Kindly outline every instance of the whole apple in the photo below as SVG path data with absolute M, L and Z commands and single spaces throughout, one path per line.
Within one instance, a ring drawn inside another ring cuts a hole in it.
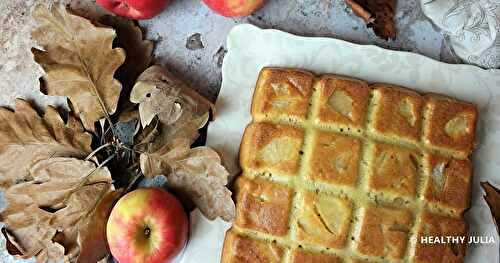
M 179 201 L 171 194 L 160 188 L 142 188 L 133 191 L 127 194 L 120 199 L 113 208 L 107 223 L 106 234 L 111 253 L 116 260 L 121 263 L 134 263 L 138 262 L 159 263 L 165 263 L 169 262 L 178 255 L 185 245 L 187 240 L 188 228 L 188 220 L 185 212 Z
M 247 16 L 262 7 L 264 0 L 203 0 L 204 3 L 211 9 L 217 13 L 223 16 L 230 17 L 238 17 Z
M 117 15 L 134 19 L 142 20 L 143 19 L 149 19 L 157 15 L 163 11 L 169 4 L 171 0 L 98 0 L 95 2 L 107 10 Z

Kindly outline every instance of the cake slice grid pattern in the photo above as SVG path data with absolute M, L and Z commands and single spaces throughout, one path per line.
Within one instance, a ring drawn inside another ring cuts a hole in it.
M 240 161 L 243 172 L 236 184 L 237 219 L 224 245 L 223 262 L 437 262 L 463 259 L 465 247 L 461 245 L 430 245 L 418 243 L 420 236 L 466 235 L 466 226 L 462 213 L 468 207 L 472 169 L 468 158 L 472 151 L 477 114 L 473 105 L 438 95 L 422 95 L 407 89 L 381 84 L 369 85 L 363 81 L 332 75 L 315 76 L 309 72 L 287 69 L 266 68 L 261 71 L 253 98 L 252 111 L 253 122 L 246 128 L 240 151 Z M 249 240 L 258 245 L 255 251 L 263 251 L 260 256 L 234 245 L 238 239 Z M 278 247 L 279 255 L 272 253 Z M 450 107 L 448 113 L 441 108 Z M 454 141 L 461 141 L 456 148 Z

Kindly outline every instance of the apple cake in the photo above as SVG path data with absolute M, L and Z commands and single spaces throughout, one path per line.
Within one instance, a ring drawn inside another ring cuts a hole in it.
M 320 262 L 462 262 L 465 255 L 466 244 L 425 242 L 431 238 L 467 236 L 467 227 L 462 213 L 469 207 L 472 176 L 472 166 L 469 158 L 474 147 L 477 111 L 474 105 L 441 95 L 433 94 L 422 94 L 400 87 L 383 84 L 370 85 L 364 81 L 333 75 L 318 76 L 303 70 L 276 68 L 263 68 L 256 84 L 251 111 L 253 120 L 245 130 L 240 149 L 240 161 L 242 172 L 235 184 L 237 215 L 232 228 L 227 232 L 222 257 L 222 263 L 291 262 L 295 263 Z

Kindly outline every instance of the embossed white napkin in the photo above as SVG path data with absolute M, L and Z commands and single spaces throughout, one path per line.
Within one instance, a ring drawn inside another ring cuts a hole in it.
M 421 6 L 424 14 L 438 27 L 443 30 L 443 33 L 448 36 L 449 43 L 455 53 L 467 63 L 474 64 L 486 68 L 500 68 L 500 0 L 420 0 Z

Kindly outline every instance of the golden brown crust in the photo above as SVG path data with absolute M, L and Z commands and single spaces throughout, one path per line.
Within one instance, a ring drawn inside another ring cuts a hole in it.
M 314 116 L 315 123 L 343 125 L 356 128 L 361 128 L 364 126 L 366 111 L 370 94 L 370 89 L 366 83 L 359 80 L 332 75 L 324 75 L 319 81 L 317 87 L 319 95 Z
M 251 112 L 254 119 L 258 121 L 269 119 L 292 118 L 298 120 L 305 120 L 308 114 L 308 106 L 311 97 L 313 86 L 314 75 L 309 72 L 293 69 L 271 68 L 264 68 L 260 73 L 254 93 Z
M 367 259 L 355 258 L 350 258 L 346 260 L 343 262 L 350 263 L 369 263 L 374 262 L 376 261 L 371 261 Z
M 245 262 L 260 263 L 279 263 L 284 254 L 284 249 L 275 243 L 274 242 L 258 241 L 254 239 L 237 234 L 232 228 L 226 232 L 221 262 L 224 263 L 241 263 Z
M 337 185 L 354 186 L 357 182 L 361 145 L 361 140 L 344 136 L 333 133 L 323 132 L 316 132 L 313 141 L 312 155 L 309 160 L 308 175 L 311 179 L 328 183 L 328 184 Z
M 421 96 L 416 92 L 402 88 L 383 84 L 376 84 L 371 86 L 374 90 L 373 107 L 371 119 L 369 126 L 369 130 L 375 134 L 393 138 L 393 137 L 417 143 L 420 137 L 421 125 L 421 112 L 423 101 Z
M 301 129 L 290 126 L 266 123 L 251 123 L 245 130 L 242 141 L 240 151 L 240 164 L 243 169 L 252 169 L 258 171 L 274 172 L 283 175 L 295 175 L 298 170 L 304 133 Z
M 414 261 L 420 263 L 449 262 L 463 262 L 466 248 L 466 243 L 457 242 L 433 243 L 425 242 L 424 238 L 432 238 L 435 242 L 435 238 L 457 237 L 461 237 L 465 238 L 467 235 L 467 228 L 464 219 L 456 219 L 434 214 L 428 212 L 424 212 L 420 219 L 421 223 L 419 228 L 418 233 L 414 258 Z
M 299 197 L 300 201 L 297 223 L 297 239 L 302 242 L 319 245 L 332 248 L 344 248 L 349 230 L 352 213 L 352 206 L 349 200 L 334 197 L 326 195 L 307 192 L 302 192 Z
M 430 94 L 425 97 L 425 119 L 423 137 L 424 144 L 429 147 L 446 151 L 451 153 L 458 158 L 464 159 L 471 154 L 474 147 L 475 134 L 477 118 L 477 109 L 473 104 L 457 101 L 444 96 Z
M 469 206 L 472 180 L 472 163 L 468 160 L 461 160 L 451 159 L 429 154 L 426 154 L 424 161 L 424 168 L 427 179 L 424 195 L 425 200 L 434 205 L 443 208 L 451 210 L 456 216 L 460 216 Z
M 291 263 L 340 263 L 342 262 L 341 258 L 331 254 L 322 253 L 314 252 L 310 252 L 299 249 L 295 249 L 292 253 L 292 256 Z
M 405 148 L 380 143 L 376 143 L 373 147 L 369 163 L 369 170 L 370 174 L 369 181 L 369 187 L 375 191 L 388 193 L 399 196 L 406 197 L 412 197 L 416 195 L 416 191 L 418 180 L 418 172 L 421 160 L 420 159 L 420 155 L 417 151 Z
M 315 78 L 312 73 L 290 69 L 266 68 L 260 73 L 252 104 L 253 121 L 246 129 L 240 146 L 240 162 L 243 172 L 235 185 L 237 213 L 233 229 L 226 234 L 222 262 L 400 262 L 463 262 L 465 246 L 413 243 L 420 236 L 467 235 L 462 212 L 469 206 L 472 177 L 472 165 L 468 158 L 473 148 L 477 113 L 474 105 L 435 94 L 422 95 L 404 88 L 383 84 L 370 85 L 362 81 L 334 75 L 326 75 Z
M 291 202 L 293 194 L 292 189 L 263 179 L 255 179 L 253 180 L 240 176 L 236 182 L 237 204 L 237 211 L 235 225 L 239 227 L 256 230 L 261 232 L 278 236 L 283 236 L 287 234 L 289 229 L 289 216 L 291 208 Z
M 357 243 L 357 250 L 363 254 L 371 256 L 386 257 L 393 259 L 400 259 L 404 256 L 406 249 L 412 220 L 411 215 L 408 211 L 380 207 L 370 206 L 365 209 L 359 239 Z

